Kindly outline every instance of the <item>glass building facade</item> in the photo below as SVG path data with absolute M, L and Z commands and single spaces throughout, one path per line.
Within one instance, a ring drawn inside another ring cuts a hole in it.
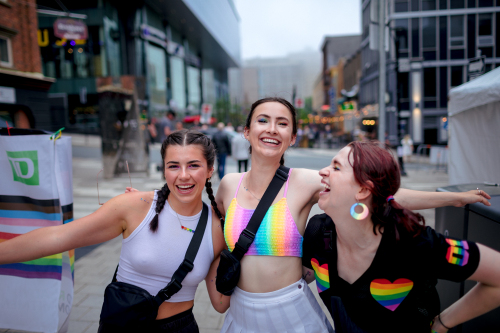
M 450 89 L 468 81 L 468 62 L 479 56 L 485 56 L 485 72 L 500 66 L 500 0 L 387 0 L 387 16 L 389 20 L 389 40 L 390 50 L 387 54 L 387 92 L 389 97 L 386 129 L 395 144 L 405 134 L 410 133 L 415 143 L 436 144 L 445 144 L 447 140 L 447 107 L 448 93 Z M 363 74 L 361 81 L 360 101 L 362 105 L 376 104 L 378 100 L 378 52 L 369 49 L 370 1 L 363 1 L 363 35 L 362 52 Z
M 57 79 L 48 93 L 55 108 L 63 109 L 67 116 L 66 127 L 74 131 L 99 133 L 98 82 L 99 78 L 113 78 L 112 82 L 120 82 L 119 77 L 130 76 L 145 79 L 144 98 L 140 100 L 140 107 L 151 117 L 159 117 L 168 110 L 175 110 L 180 116 L 199 114 L 202 102 L 215 104 L 218 99 L 228 99 L 228 68 L 240 66 L 239 18 L 231 0 L 211 0 L 203 1 L 179 0 L 165 1 L 159 0 L 139 2 L 125 6 L 117 0 L 99 0 L 82 2 L 74 0 L 67 0 L 64 4 L 72 14 L 80 15 L 76 19 L 85 23 L 88 30 L 88 37 L 83 40 L 64 40 L 55 36 L 53 26 L 57 16 L 39 13 L 38 42 L 41 50 L 43 74 Z M 37 2 L 40 8 L 54 9 L 54 1 L 42 0 Z

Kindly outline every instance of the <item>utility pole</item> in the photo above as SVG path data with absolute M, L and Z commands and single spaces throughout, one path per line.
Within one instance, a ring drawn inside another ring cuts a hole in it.
M 379 60 L 379 110 L 378 139 L 381 143 L 385 143 L 386 119 L 386 107 L 385 103 L 386 87 L 386 64 L 385 41 L 385 0 L 378 0 L 379 8 L 379 38 L 378 40 Z

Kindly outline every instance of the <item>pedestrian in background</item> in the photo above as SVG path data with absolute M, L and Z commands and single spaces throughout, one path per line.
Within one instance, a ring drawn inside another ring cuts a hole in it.
M 226 126 L 225 127 L 225 131 L 229 132 L 233 132 L 235 131 L 234 127 L 233 127 L 231 122 L 228 122 Z
M 217 126 L 217 132 L 213 135 L 212 140 L 215 146 L 217 153 L 218 170 L 218 174 L 220 181 L 224 177 L 225 169 L 226 157 L 231 154 L 231 143 L 229 139 L 228 134 L 224 131 L 225 127 L 224 123 L 220 122 Z
M 413 142 L 409 134 L 406 134 L 401 141 L 401 144 L 403 148 L 403 159 L 405 163 L 411 162 L 410 161 L 410 157 L 412 156 L 413 150 Z
M 232 147 L 232 156 L 238 163 L 238 172 L 241 173 L 242 171 L 242 165 L 244 168 L 243 172 L 247 171 L 249 155 L 249 151 L 250 143 L 244 138 L 243 133 L 243 127 L 238 125 L 237 130 L 237 135 L 233 138 L 231 143 Z
M 175 130 L 178 131 L 182 130 L 183 129 L 184 129 L 183 123 L 181 121 L 177 121 L 179 122 L 176 122 L 175 126 Z
M 167 136 L 171 134 L 175 129 L 175 121 L 176 115 L 174 111 L 170 110 L 162 117 L 162 118 L 160 122 L 160 128 L 159 132 L 160 136 L 160 143 L 164 143 L 163 142 Z

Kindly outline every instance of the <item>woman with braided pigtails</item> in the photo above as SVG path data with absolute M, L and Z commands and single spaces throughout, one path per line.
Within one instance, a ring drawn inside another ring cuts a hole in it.
M 202 212 L 203 205 L 202 196 L 205 186 L 213 207 L 208 211 L 208 220 L 199 249 L 193 264 L 194 268 L 186 276 L 182 282 L 182 288 L 169 299 L 161 304 L 155 322 L 144 327 L 144 332 L 167 332 L 186 333 L 199 332 L 197 324 L 192 313 L 195 292 L 199 283 L 205 279 L 212 304 L 218 312 L 225 312 L 229 306 L 229 299 L 216 291 L 215 284 L 215 276 L 220 254 L 225 245 L 222 229 L 222 219 L 215 203 L 210 181 L 214 170 L 215 148 L 209 139 L 203 134 L 196 131 L 182 130 L 170 134 L 163 143 L 161 149 L 166 183 L 159 191 L 141 192 L 128 187 L 126 193 L 111 199 L 95 212 L 71 223 L 52 227 L 41 228 L 4 242 L 0 243 L 0 265 L 31 260 L 76 248 L 104 242 L 122 234 L 123 239 L 116 280 L 137 286 L 155 295 L 169 283 L 174 273 L 183 261 L 189 244 L 192 239 Z M 113 328 L 101 323 L 98 333 L 117 332 Z

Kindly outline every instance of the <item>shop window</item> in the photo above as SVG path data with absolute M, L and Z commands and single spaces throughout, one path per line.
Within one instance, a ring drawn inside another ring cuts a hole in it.
M 464 17 L 463 15 L 460 15 L 456 16 L 451 16 L 450 19 L 450 46 L 451 48 L 456 47 L 463 47 L 464 45 Z
M 439 0 L 439 8 L 440 10 L 447 9 L 448 9 L 448 0 Z
M 459 9 L 464 8 L 465 4 L 465 1 L 463 0 L 450 0 L 450 9 Z
M 7 67 L 12 67 L 13 65 L 12 58 L 12 54 L 11 41 L 9 37 L 3 36 L 0 35 L 0 66 Z
M 189 106 L 195 110 L 199 110 L 201 106 L 201 101 L 200 78 L 200 69 L 195 67 L 189 66 L 187 68 L 188 90 Z
M 467 7 L 470 8 L 475 8 L 476 6 L 476 0 L 467 0 Z
M 170 71 L 171 83 L 172 95 L 171 106 L 176 109 L 184 110 L 186 106 L 186 92 L 184 68 L 184 61 L 182 58 L 171 56 L 170 59 Z
M 396 0 L 395 3 L 395 12 L 408 12 L 408 0 Z
M 159 109 L 166 106 L 166 79 L 167 75 L 166 68 L 166 61 L 165 50 L 159 47 L 147 43 L 147 67 L 148 81 L 150 93 L 151 102 L 158 104 L 157 109 Z
M 48 77 L 59 78 L 81 78 L 107 76 L 104 45 L 100 36 L 98 26 L 90 26 L 88 29 L 88 40 L 66 40 L 55 37 L 52 28 L 38 29 L 38 40 L 42 61 L 43 74 Z
M 436 10 L 436 0 L 422 0 L 422 11 L 432 10 Z

